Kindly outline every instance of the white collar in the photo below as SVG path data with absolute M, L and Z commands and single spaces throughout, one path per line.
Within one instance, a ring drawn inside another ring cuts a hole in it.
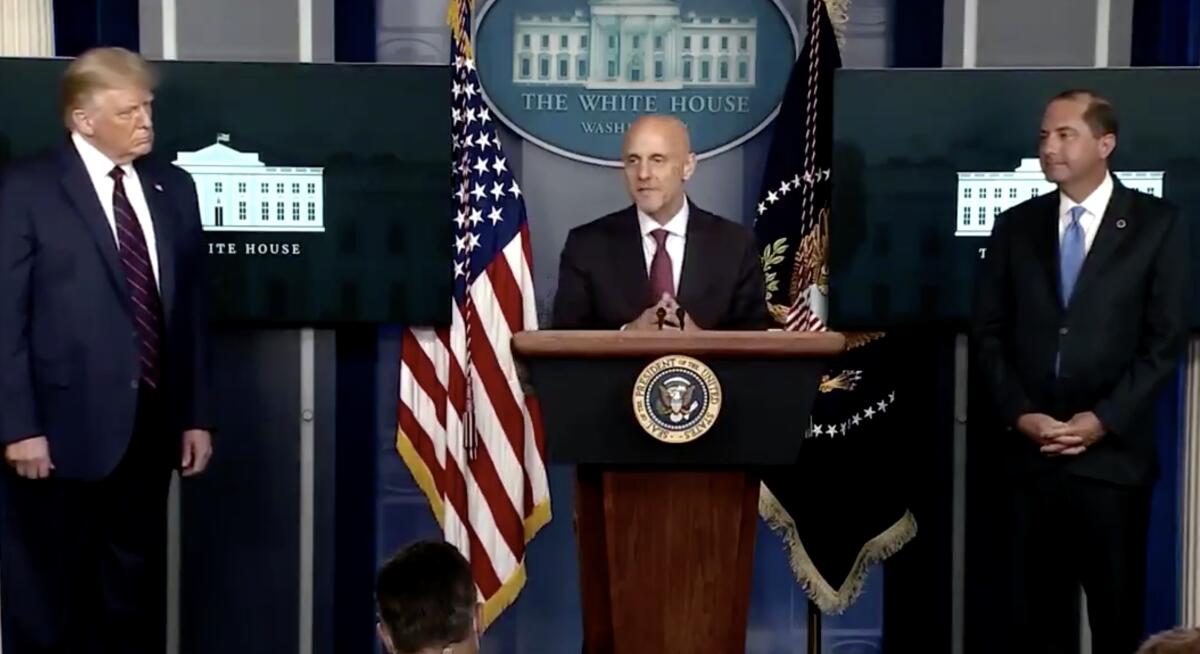
M 689 200 L 685 197 L 681 209 L 669 220 L 665 224 L 661 224 L 638 208 L 637 212 L 641 234 L 643 238 L 655 230 L 662 229 L 671 234 L 686 238 L 687 227 L 689 219 Z
M 84 164 L 89 176 L 93 179 L 101 179 L 108 178 L 110 173 L 116 164 L 81 135 L 77 132 L 72 132 L 72 141 Z M 136 177 L 134 167 L 128 163 L 120 166 L 128 178 Z
M 1090 195 L 1081 202 L 1077 203 L 1060 190 L 1060 218 L 1069 217 L 1069 210 L 1075 206 L 1083 206 L 1088 213 L 1098 219 L 1102 219 L 1107 209 L 1114 190 L 1114 183 L 1110 172 L 1106 174 L 1102 182 Z

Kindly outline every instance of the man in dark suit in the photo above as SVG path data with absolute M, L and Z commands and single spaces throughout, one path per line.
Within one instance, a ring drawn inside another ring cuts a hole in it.
M 0 409 L 0 440 L 8 464 L 0 475 L 0 594 L 4 653 L 81 652 L 162 653 L 164 646 L 166 496 L 172 467 L 180 466 L 186 477 L 203 471 L 211 454 L 204 272 L 205 247 L 194 184 L 183 170 L 145 158 L 154 144 L 151 114 L 153 73 L 138 56 L 120 48 L 90 50 L 69 65 L 62 82 L 63 119 L 71 135 L 59 149 L 8 168 L 0 181 L 0 381 L 4 399 Z
M 1045 176 L 1058 185 L 1058 192 L 1030 200 L 1000 215 L 991 238 L 976 295 L 973 335 L 978 364 L 1012 445 L 1016 471 L 1016 541 L 1023 571 L 1017 602 L 1024 604 L 1021 652 L 1077 652 L 1079 587 L 1085 590 L 1095 653 L 1135 651 L 1142 636 L 1145 556 L 1150 494 L 1156 463 L 1153 412 L 1157 391 L 1176 369 L 1186 338 L 1189 273 L 1183 220 L 1169 203 L 1124 187 L 1109 172 L 1107 162 L 1117 143 L 1118 124 L 1111 104 L 1091 91 L 1069 91 L 1049 102 L 1041 124 L 1040 157 Z
M 624 179 L 634 205 L 576 228 L 570 231 L 562 254 L 553 317 L 555 329 L 659 329 L 660 319 L 666 327 L 689 329 L 766 329 L 769 323 L 762 272 L 752 235 L 742 226 L 702 210 L 687 199 L 683 186 L 697 165 L 684 124 L 669 116 L 643 116 L 632 124 L 623 142 Z

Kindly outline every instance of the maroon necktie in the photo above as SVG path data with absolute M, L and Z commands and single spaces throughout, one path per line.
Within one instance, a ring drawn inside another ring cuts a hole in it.
M 135 331 L 138 341 L 142 381 L 151 388 L 157 388 L 159 380 L 159 359 L 161 319 L 161 302 L 151 263 L 145 236 L 127 196 L 123 182 L 124 172 L 120 167 L 114 167 L 110 174 L 114 181 L 113 208 L 117 234 L 119 257 L 131 295 Z
M 658 302 L 665 292 L 671 297 L 675 297 L 672 262 L 666 248 L 666 241 L 669 234 L 665 229 L 657 229 L 649 233 L 656 240 L 656 249 L 650 265 L 650 276 L 651 290 L 653 295 L 652 302 Z

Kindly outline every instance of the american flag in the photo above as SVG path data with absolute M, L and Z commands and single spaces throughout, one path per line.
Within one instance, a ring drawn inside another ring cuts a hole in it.
M 473 0 L 451 0 L 448 16 L 452 32 L 452 171 L 454 243 L 454 286 L 450 328 L 408 328 L 403 333 L 400 368 L 397 448 L 428 499 L 446 538 L 469 560 L 484 609 L 484 627 L 515 600 L 525 581 L 525 546 L 551 516 L 540 415 L 535 399 L 523 392 L 509 343 L 516 332 L 537 329 L 528 223 L 520 188 L 501 149 L 493 118 L 482 97 L 471 42 Z

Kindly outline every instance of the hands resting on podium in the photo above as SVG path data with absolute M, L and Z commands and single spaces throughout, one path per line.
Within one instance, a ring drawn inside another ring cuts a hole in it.
M 690 315 L 678 305 L 674 297 L 667 293 L 663 293 L 658 302 L 647 308 L 634 320 L 623 326 L 621 330 L 643 330 L 678 329 L 692 331 L 700 331 L 704 330 L 693 322 Z

